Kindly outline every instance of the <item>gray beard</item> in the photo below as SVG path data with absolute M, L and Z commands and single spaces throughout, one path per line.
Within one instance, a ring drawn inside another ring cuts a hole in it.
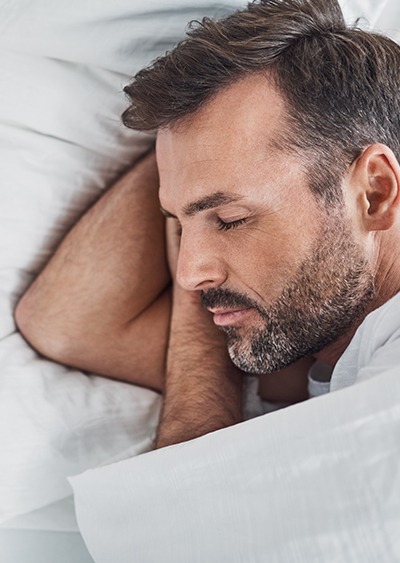
M 350 329 L 361 322 L 370 308 L 375 292 L 374 277 L 360 249 L 352 239 L 350 230 L 342 223 L 329 230 L 327 228 L 318 241 L 311 256 L 302 263 L 294 277 L 283 290 L 281 296 L 267 309 L 261 307 L 245 295 L 220 288 L 205 291 L 202 296 L 203 304 L 210 307 L 227 306 L 252 306 L 258 311 L 263 322 L 263 327 L 255 329 L 249 329 L 230 327 L 221 327 L 227 337 L 229 355 L 234 364 L 245 372 L 260 373 L 268 373 L 279 370 L 302 358 L 316 353 L 345 334 Z

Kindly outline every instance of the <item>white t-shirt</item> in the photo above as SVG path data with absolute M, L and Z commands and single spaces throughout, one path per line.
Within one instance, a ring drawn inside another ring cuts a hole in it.
M 333 370 L 330 386 L 330 392 L 335 391 L 384 373 L 394 371 L 400 373 L 400 292 L 381 307 L 369 314 L 360 326 L 352 340 Z

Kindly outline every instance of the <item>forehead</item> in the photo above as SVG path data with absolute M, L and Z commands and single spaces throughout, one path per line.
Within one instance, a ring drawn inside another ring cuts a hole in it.
M 160 174 L 160 197 L 162 205 L 175 207 L 179 204 L 184 205 L 188 200 L 201 198 L 212 192 L 227 192 L 245 195 L 257 189 L 260 178 L 264 175 L 277 175 L 287 166 L 287 159 L 277 147 L 276 142 L 284 128 L 286 111 L 283 99 L 273 86 L 267 75 L 259 74 L 244 79 L 224 89 L 213 97 L 206 105 L 188 119 L 173 128 L 159 131 L 157 142 L 157 157 Z

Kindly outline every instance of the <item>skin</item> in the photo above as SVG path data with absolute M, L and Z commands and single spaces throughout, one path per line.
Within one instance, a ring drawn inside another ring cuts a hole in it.
M 157 159 L 160 175 L 160 201 L 165 214 L 179 224 L 181 239 L 176 275 L 177 283 L 188 292 L 210 293 L 222 288 L 245 296 L 267 311 L 281 297 L 284 290 L 297 275 L 301 266 L 310 262 L 315 255 L 316 241 L 322 243 L 327 236 L 331 237 L 326 264 L 329 269 L 327 282 L 335 280 L 343 251 L 338 245 L 338 235 L 326 234 L 326 225 L 333 231 L 342 230 L 342 239 L 350 239 L 352 246 L 344 260 L 350 265 L 359 256 L 362 262 L 363 278 L 358 281 L 358 293 L 355 299 L 364 300 L 363 307 L 340 335 L 316 353 L 317 357 L 334 365 L 350 341 L 356 329 L 368 313 L 397 293 L 400 287 L 399 252 L 399 166 L 392 152 L 383 145 L 373 145 L 367 148 L 349 169 L 341 184 L 344 195 L 342 209 L 327 209 L 309 190 L 305 159 L 277 148 L 274 141 L 285 126 L 286 111 L 282 97 L 273 87 L 264 74 L 246 78 L 222 91 L 197 113 L 174 127 L 160 131 L 157 140 Z M 253 331 L 263 328 L 262 318 L 254 307 L 237 307 L 224 304 L 223 299 L 217 307 L 206 300 L 209 309 L 214 315 L 214 322 L 225 329 L 234 328 L 244 342 Z M 367 285 L 373 279 L 373 293 L 365 295 Z M 232 228 L 222 230 L 221 223 L 233 223 Z M 324 272 L 317 272 L 318 279 L 322 281 Z M 326 282 L 325 294 L 331 292 Z
M 24 337 L 39 353 L 57 362 L 88 371 L 161 391 L 164 384 L 165 360 L 171 311 L 170 278 L 164 247 L 164 219 L 159 211 L 158 189 L 159 183 L 154 154 L 149 154 L 117 181 L 82 217 L 65 237 L 44 269 L 37 277 L 18 303 L 15 314 L 17 324 Z

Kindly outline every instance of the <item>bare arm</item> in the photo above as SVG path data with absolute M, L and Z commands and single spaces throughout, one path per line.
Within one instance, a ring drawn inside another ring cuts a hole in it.
M 175 286 L 167 365 L 166 388 L 163 408 L 156 446 L 161 447 L 192 439 L 242 421 L 243 379 L 239 370 L 233 366 L 228 355 L 225 339 L 212 322 L 211 315 L 201 307 L 199 296 Z
M 138 383 L 160 390 L 162 385 L 170 309 L 170 297 L 167 288 L 170 278 L 165 256 L 164 221 L 159 209 L 158 190 L 158 175 L 154 155 L 150 154 L 137 164 L 91 207 L 67 235 L 43 271 L 37 278 L 19 303 L 16 312 L 16 321 L 25 338 L 41 353 L 56 361 L 98 373 Z

